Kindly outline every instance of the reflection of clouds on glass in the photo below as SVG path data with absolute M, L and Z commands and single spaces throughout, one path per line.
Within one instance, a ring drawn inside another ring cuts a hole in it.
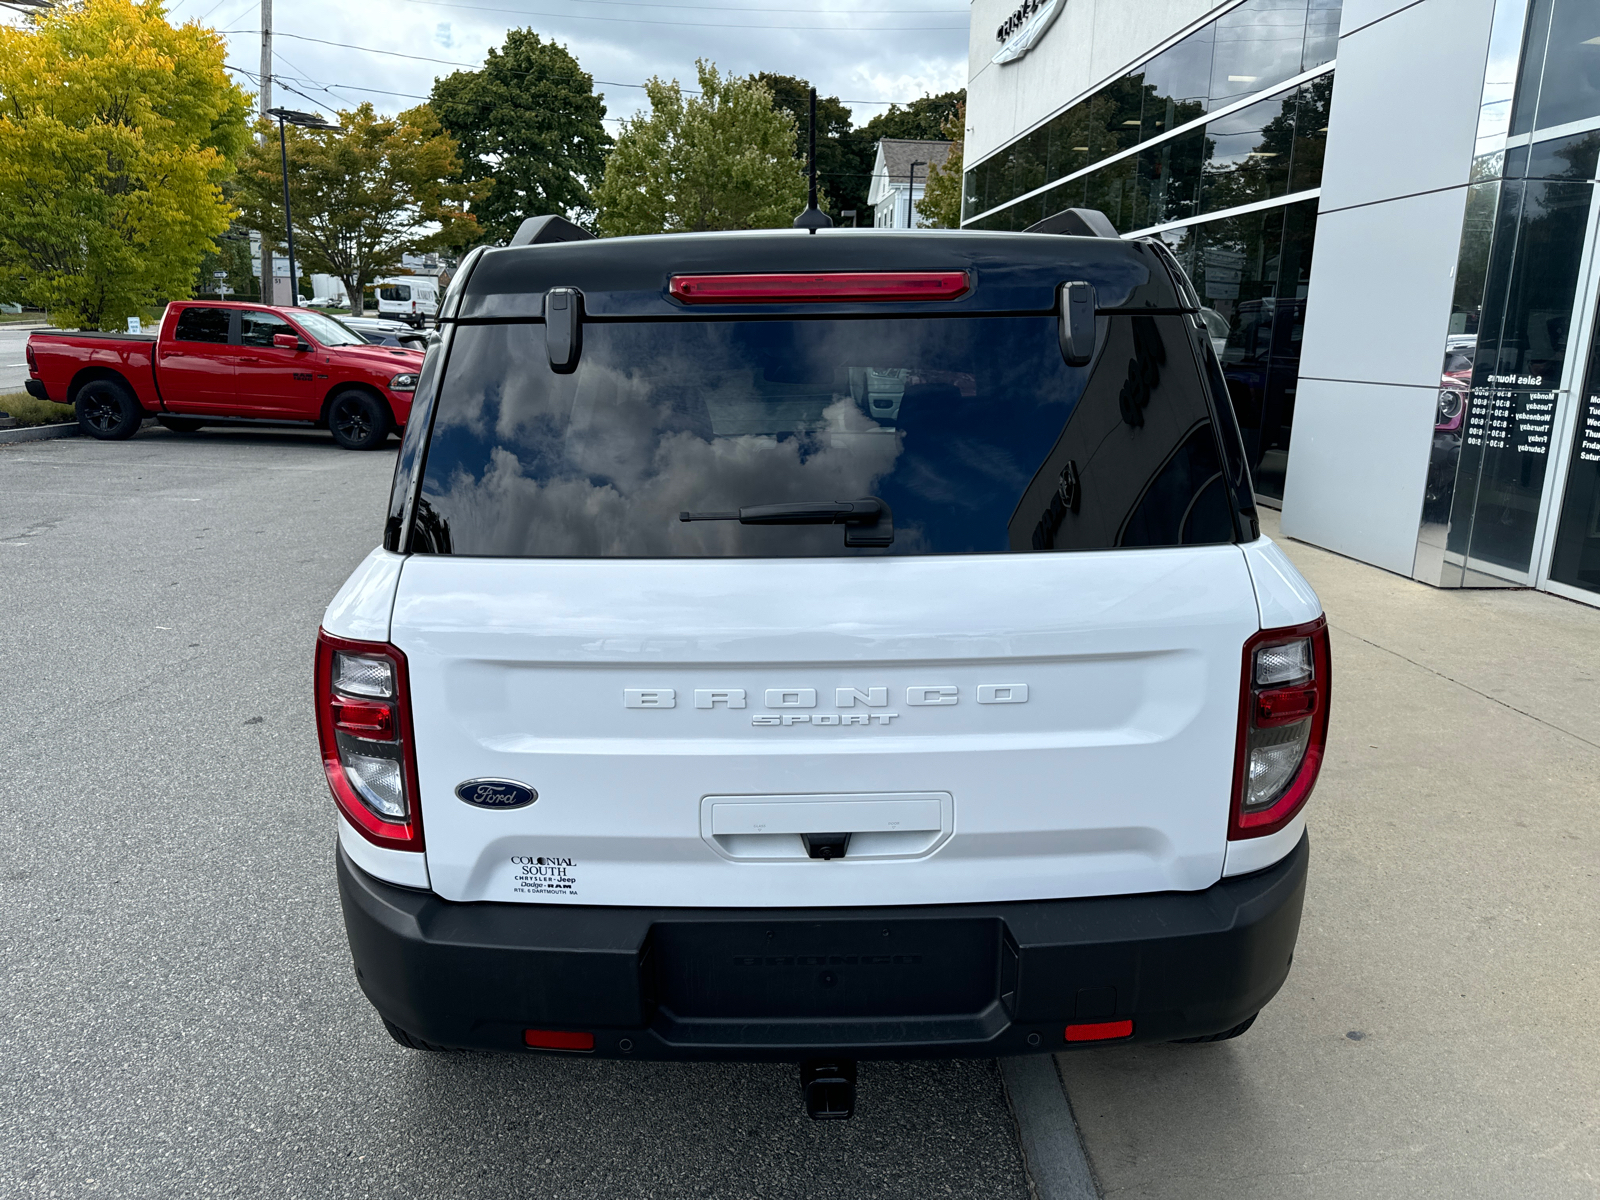
M 695 418 L 672 398 L 653 403 L 650 382 L 610 368 L 588 377 L 577 396 L 563 447 L 530 445 L 528 425 L 538 419 L 525 409 L 518 444 L 536 452 L 550 450 L 538 479 L 527 474 L 521 457 L 498 445 L 491 452 L 489 467 L 480 480 L 457 470 L 441 494 L 454 522 L 501 531 L 496 553 L 560 557 L 760 554 L 759 541 L 800 541 L 843 553 L 843 527 L 750 528 L 734 522 L 679 522 L 679 511 L 729 510 L 756 504 L 859 498 L 872 495 L 879 479 L 894 469 L 901 440 L 861 413 L 849 396 L 825 406 L 819 430 L 780 436 L 750 434 L 707 438 L 703 431 L 673 427 Z M 909 530 L 897 533 L 897 550 L 905 553 Z M 565 460 L 561 468 L 551 469 L 557 453 Z M 550 422 L 551 442 L 557 441 L 555 422 Z

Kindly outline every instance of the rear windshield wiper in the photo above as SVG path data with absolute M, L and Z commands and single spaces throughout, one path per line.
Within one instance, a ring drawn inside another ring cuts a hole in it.
M 680 522 L 719 520 L 737 521 L 749 525 L 793 525 L 844 524 L 846 546 L 889 546 L 893 540 L 892 514 L 888 505 L 874 497 L 854 501 L 800 502 L 745 506 L 733 511 L 697 512 L 682 511 L 679 515 Z

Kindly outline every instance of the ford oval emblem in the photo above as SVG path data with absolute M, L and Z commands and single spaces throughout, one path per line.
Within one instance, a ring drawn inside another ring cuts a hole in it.
M 538 792 L 528 785 L 512 780 L 497 778 L 480 778 L 464 781 L 455 788 L 455 793 L 461 801 L 483 809 L 500 810 L 518 809 L 533 804 L 538 798 Z

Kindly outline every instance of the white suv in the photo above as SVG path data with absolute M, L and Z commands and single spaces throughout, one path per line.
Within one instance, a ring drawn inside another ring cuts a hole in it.
M 1287 977 L 1309 862 L 1303 812 L 1324 752 L 1330 684 L 1328 638 L 1316 595 L 1258 527 L 1241 441 L 1197 296 L 1158 243 L 1048 235 L 838 230 L 518 243 L 469 257 L 446 298 L 400 453 L 385 539 L 348 581 L 324 616 L 315 676 L 322 750 L 339 813 L 338 879 L 358 979 L 395 1038 L 410 1047 L 555 1051 L 654 1059 L 808 1060 L 813 1115 L 847 1114 L 854 1058 L 1015 1054 L 1118 1041 L 1209 1040 L 1241 1034 Z

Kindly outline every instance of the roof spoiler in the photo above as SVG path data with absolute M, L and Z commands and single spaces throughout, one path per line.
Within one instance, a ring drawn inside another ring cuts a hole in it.
M 508 244 L 513 247 L 527 245 L 594 240 L 595 235 L 558 215 L 544 215 L 525 219 Z
M 1101 211 L 1084 208 L 1070 208 L 1052 215 L 1026 228 L 1023 232 L 1109 238 L 1116 239 L 1120 236 L 1108 218 Z

